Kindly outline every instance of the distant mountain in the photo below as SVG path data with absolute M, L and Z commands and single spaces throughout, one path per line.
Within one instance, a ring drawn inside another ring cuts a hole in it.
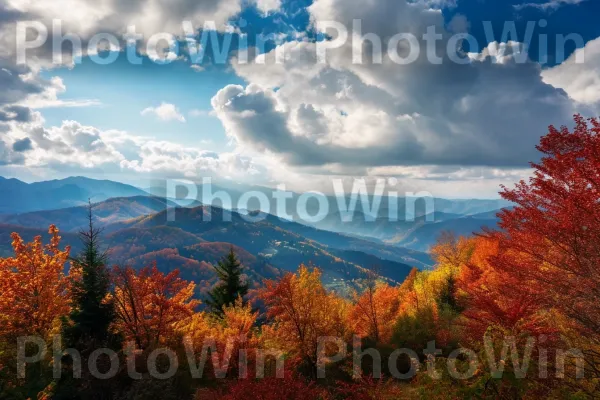
M 370 240 L 360 236 L 353 236 L 347 235 L 342 232 L 334 232 L 305 225 L 281 219 L 272 215 L 266 215 L 266 221 L 283 229 L 289 230 L 297 234 L 325 245 L 335 248 L 343 250 L 357 251 L 373 255 L 381 259 L 394 261 L 411 265 L 421 269 L 425 269 L 430 267 L 434 264 L 429 255 L 425 253 L 397 246 L 392 246 L 377 240 Z
M 113 223 L 159 212 L 168 208 L 177 206 L 176 204 L 158 197 L 142 196 L 134 196 L 130 197 L 124 197 L 112 198 L 102 202 L 93 204 L 93 211 L 99 227 Z M 33 228 L 47 227 L 51 224 L 55 224 L 63 231 L 77 231 L 86 225 L 88 209 L 86 205 L 52 210 L 38 211 L 20 214 L 8 215 L 0 216 L 0 223 L 16 225 Z
M 325 283 L 335 280 L 352 280 L 362 277 L 365 268 L 377 267 L 383 276 L 395 282 L 402 282 L 412 268 L 407 264 L 385 259 L 359 251 L 351 251 L 339 248 L 335 248 L 300 235 L 292 230 L 303 226 L 295 223 L 286 223 L 287 230 L 273 221 L 277 217 L 250 223 L 243 215 L 216 207 L 203 206 L 195 208 L 177 208 L 173 210 L 174 214 L 172 221 L 168 220 L 166 210 L 150 216 L 113 224 L 106 227 L 108 234 L 116 234 L 126 229 L 155 229 L 159 227 L 175 228 L 193 235 L 207 242 L 216 243 L 229 243 L 244 249 L 265 264 L 287 271 L 295 271 L 300 263 L 313 264 L 322 268 Z M 178 255 L 189 255 L 183 248 L 179 250 Z M 119 242 L 127 243 L 123 238 Z
M 283 221 L 269 214 L 263 221 L 252 222 L 245 216 L 216 207 L 170 208 L 172 204 L 159 198 L 134 196 L 135 197 L 110 199 L 95 205 L 95 212 L 100 224 L 104 226 L 104 242 L 110 250 L 111 263 L 141 267 L 156 262 L 159 268 L 168 271 L 179 268 L 184 278 L 203 283 L 200 292 L 208 290 L 216 281 L 213 265 L 233 246 L 246 267 L 248 276 L 257 286 L 263 279 L 280 277 L 285 271 L 295 271 L 300 263 L 318 266 L 322 269 L 324 284 L 335 286 L 338 291 L 352 289 L 354 280 L 363 277 L 365 268 L 376 268 L 383 277 L 394 283 L 402 282 L 413 266 L 424 268 L 432 263 L 426 254 L 320 230 L 296 223 Z M 80 249 L 79 238 L 73 233 L 86 224 L 85 206 L 7 216 L 4 224 L 0 224 L 0 255 L 10 255 L 10 232 L 17 231 L 30 241 L 37 234 L 47 237 L 46 228 L 53 222 L 61 229 L 62 245 L 72 245 L 74 254 Z M 11 225 L 6 222 L 23 224 L 28 226 Z
M 498 214 L 503 210 L 501 209 L 497 210 L 495 210 L 487 212 L 476 214 L 470 215 L 470 217 L 478 219 L 498 219 Z M 507 207 L 503 209 L 511 209 L 514 207 Z
M 107 180 L 98 180 L 82 177 L 71 177 L 67 179 L 38 182 L 29 184 L 16 179 L 0 179 L 0 193 L 4 194 L 0 198 L 0 214 L 11 214 L 71 207 L 86 204 L 89 198 L 94 202 L 104 201 L 109 198 L 149 195 L 144 191 L 129 185 Z
M 109 251 L 110 265 L 126 265 L 139 268 L 151 265 L 155 263 L 160 270 L 167 273 L 179 268 L 181 278 L 198 283 L 198 296 L 204 298 L 206 293 L 217 281 L 213 266 L 219 259 L 227 253 L 232 245 L 228 243 L 209 243 L 198 237 L 176 228 L 162 226 L 149 229 L 125 229 L 105 236 L 103 242 L 104 247 Z M 249 277 L 253 287 L 258 287 L 264 279 L 273 279 L 281 276 L 283 272 L 239 247 L 233 246 L 240 259 L 246 268 L 245 272 Z M 35 236 L 42 236 L 44 243 L 48 243 L 49 239 L 47 229 L 38 229 L 4 224 L 0 224 L 0 257 L 9 257 L 13 255 L 11 233 L 16 232 L 27 242 L 32 241 Z M 78 234 L 68 232 L 61 232 L 61 248 L 72 246 L 71 255 L 76 255 L 83 248 Z
M 470 236 L 481 231 L 485 227 L 492 229 L 497 228 L 497 218 L 489 219 L 470 216 L 456 219 L 448 220 L 436 223 L 423 225 L 414 230 L 396 242 L 396 245 L 423 252 L 428 252 L 442 232 L 447 231 L 452 232 L 460 236 Z
M 348 233 L 377 239 L 386 242 L 397 242 L 409 233 L 422 226 L 427 224 L 431 224 L 443 221 L 456 219 L 462 217 L 460 214 L 452 214 L 437 211 L 431 214 L 416 216 L 410 220 L 407 220 L 402 216 L 396 220 L 381 216 L 375 219 L 370 219 L 364 214 L 360 212 L 356 212 L 350 220 L 343 220 L 341 213 L 330 214 L 326 219 L 314 225 L 319 228 L 330 231 Z

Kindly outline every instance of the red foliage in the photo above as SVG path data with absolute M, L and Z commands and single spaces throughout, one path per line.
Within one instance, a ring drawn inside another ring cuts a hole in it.
M 162 344 L 175 336 L 175 325 L 182 322 L 191 317 L 199 302 L 192 299 L 195 288 L 195 284 L 180 279 L 178 269 L 168 274 L 160 273 L 155 264 L 151 268 L 147 267 L 138 272 L 131 268 L 115 268 L 113 274 L 113 280 L 115 287 L 115 306 L 117 314 L 117 326 L 124 334 L 128 340 L 133 340 L 139 348 L 145 349 L 151 346 Z
M 499 242 L 500 254 L 489 261 L 496 270 L 502 271 L 522 288 L 532 288 L 531 294 L 540 307 L 559 310 L 577 324 L 585 334 L 600 344 L 600 268 L 600 165 L 600 121 L 594 119 L 586 120 L 578 114 L 575 118 L 575 128 L 572 133 L 565 127 L 558 129 L 552 127 L 537 147 L 543 154 L 542 162 L 531 164 L 535 171 L 534 176 L 527 182 L 522 181 L 513 189 L 504 188 L 502 196 L 518 205 L 513 209 L 502 212 L 500 226 L 504 231 L 493 235 Z
M 467 319 L 468 328 L 466 332 L 470 339 L 476 342 L 480 342 L 489 326 L 501 329 L 506 334 L 517 335 L 522 333 L 531 335 L 548 334 L 553 332 L 547 320 L 547 314 L 543 312 L 542 308 L 537 300 L 539 288 L 533 288 L 525 286 L 514 276 L 500 269 L 493 268 L 488 261 L 498 255 L 498 240 L 480 237 L 475 240 L 475 249 L 470 261 L 462 269 L 458 279 L 458 287 L 466 294 L 464 315 Z

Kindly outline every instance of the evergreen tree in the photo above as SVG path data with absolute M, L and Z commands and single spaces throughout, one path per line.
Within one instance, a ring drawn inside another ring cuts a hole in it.
M 89 355 L 95 350 L 103 348 L 119 350 L 121 344 L 118 335 L 112 332 L 110 328 L 115 318 L 114 304 L 109 297 L 111 281 L 107 265 L 107 252 L 100 249 L 100 240 L 101 230 L 94 227 L 91 201 L 88 208 L 88 228 L 80 232 L 80 238 L 83 243 L 84 248 L 78 256 L 71 259 L 71 312 L 63 321 L 63 348 L 70 348 L 78 350 L 81 356 L 82 372 L 82 379 L 73 379 L 73 367 L 71 357 L 63 357 L 63 378 L 58 382 L 55 398 L 81 399 L 86 398 L 103 398 L 103 389 L 108 389 L 107 382 L 96 381 L 89 375 L 88 364 Z M 99 370 L 103 370 L 110 360 L 100 359 L 97 364 Z
M 241 280 L 241 276 L 243 268 L 231 246 L 229 253 L 220 260 L 215 268 L 220 281 L 214 289 L 209 294 L 209 298 L 206 302 L 210 307 L 213 313 L 217 315 L 221 315 L 225 306 L 233 305 L 238 298 L 242 298 L 248 293 L 248 283 Z

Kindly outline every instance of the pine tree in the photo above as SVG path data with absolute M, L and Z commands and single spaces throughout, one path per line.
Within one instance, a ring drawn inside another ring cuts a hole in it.
M 68 344 L 76 348 L 90 344 L 106 344 L 111 337 L 109 328 L 115 317 L 113 302 L 106 299 L 110 289 L 110 277 L 107 265 L 107 253 L 100 250 L 100 238 L 101 230 L 93 226 L 92 204 L 88 208 L 88 229 L 82 230 L 79 234 L 84 246 L 82 252 L 76 257 L 71 259 L 73 272 L 76 277 L 72 281 L 72 311 L 68 318 L 68 323 L 64 330 L 65 339 Z
M 233 305 L 238 298 L 242 298 L 248 293 L 248 282 L 243 283 L 241 279 L 243 268 L 231 246 L 229 253 L 220 260 L 215 268 L 220 281 L 214 289 L 209 294 L 209 298 L 206 302 L 216 315 L 222 315 L 224 307 Z
M 110 298 L 110 274 L 107 268 L 107 252 L 100 249 L 100 240 L 101 230 L 94 227 L 91 201 L 88 208 L 88 228 L 80 232 L 80 238 L 83 243 L 84 248 L 78 256 L 71 259 L 71 312 L 63 321 L 63 348 L 70 348 L 78 350 L 81 356 L 83 379 L 73 380 L 73 367 L 70 363 L 70 357 L 65 357 L 63 361 L 63 378 L 58 382 L 55 398 L 102 398 L 104 389 L 108 390 L 107 381 L 97 382 L 89 376 L 89 372 L 87 368 L 89 355 L 95 350 L 102 348 L 109 348 L 117 351 L 120 347 L 119 336 L 111 331 L 110 327 L 115 318 L 114 304 Z

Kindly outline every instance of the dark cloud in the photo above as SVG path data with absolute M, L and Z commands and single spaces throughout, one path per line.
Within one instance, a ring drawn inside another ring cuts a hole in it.
M 31 120 L 32 115 L 31 110 L 27 107 L 12 105 L 14 106 L 8 106 L 3 109 L 0 109 L 0 121 L 5 122 L 10 121 L 23 122 L 27 122 Z
M 14 143 L 12 147 L 15 152 L 19 152 L 19 153 L 27 151 L 32 149 L 33 147 L 32 142 L 30 138 L 23 138 L 25 139 L 18 140 Z

